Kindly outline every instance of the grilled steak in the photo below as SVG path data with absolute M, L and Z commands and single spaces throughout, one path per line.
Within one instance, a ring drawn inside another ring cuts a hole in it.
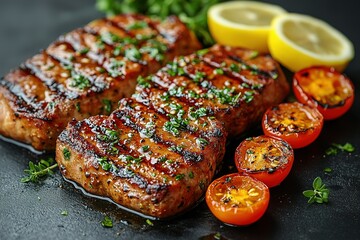
M 180 57 L 153 75 L 139 78 L 135 93 L 132 98 L 126 98 L 120 101 L 120 107 L 109 116 L 98 116 L 80 121 L 72 121 L 60 135 L 57 142 L 56 159 L 65 178 L 75 181 L 90 193 L 107 197 L 127 208 L 146 215 L 158 218 L 167 218 L 188 209 L 203 195 L 224 155 L 226 138 L 236 136 L 259 120 L 266 108 L 281 101 L 288 92 L 288 85 L 279 67 L 269 55 L 258 55 L 255 51 L 219 46 L 215 46 L 185 57 Z
M 57 136 L 66 126 L 69 121 L 74 118 L 78 120 L 97 114 L 109 114 L 117 105 L 118 100 L 124 97 L 129 97 L 133 94 L 138 76 L 156 72 L 164 64 L 178 55 L 187 54 L 199 49 L 200 45 L 194 36 L 177 17 L 170 17 L 162 22 L 139 15 L 120 15 L 110 18 L 97 20 L 80 29 L 75 30 L 62 36 L 45 50 L 28 60 L 17 69 L 6 75 L 0 82 L 0 134 L 30 144 L 37 150 L 45 150 L 54 149 Z

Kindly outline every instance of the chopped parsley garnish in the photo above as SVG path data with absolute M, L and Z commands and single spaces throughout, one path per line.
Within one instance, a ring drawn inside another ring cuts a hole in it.
M 193 79 L 194 82 L 197 83 L 201 82 L 204 78 L 205 76 L 206 78 L 206 74 L 203 72 L 197 71 L 194 76 Z
M 142 162 L 142 156 L 141 156 L 137 158 L 130 155 L 122 155 L 118 157 L 123 161 L 126 161 L 129 165 L 134 164 L 138 164 Z
M 182 97 L 183 95 L 184 87 L 174 87 L 168 90 L 169 95 L 178 97 Z
M 201 148 L 206 146 L 206 144 L 207 146 L 209 142 L 205 139 L 201 138 L 197 138 L 196 140 L 196 144 L 200 147 L 201 147 Z
M 187 125 L 188 125 L 188 121 L 187 119 L 175 118 L 171 118 L 170 121 L 165 122 L 164 126 L 163 127 L 164 130 L 171 133 L 175 136 L 179 136 L 180 132 L 180 130 L 186 129 Z
M 152 39 L 146 42 L 150 45 L 143 46 L 140 50 L 141 53 L 148 53 L 152 59 L 154 59 L 159 62 L 164 60 L 165 57 L 164 54 L 167 50 L 168 48 L 166 44 L 162 43 L 161 42 L 154 39 Z
M 76 110 L 79 112 L 81 111 L 80 106 L 80 102 L 77 102 L 75 105 Z
M 142 55 L 140 51 L 138 51 L 140 50 L 134 47 L 132 47 L 125 50 L 125 57 L 131 61 L 134 61 L 135 62 L 141 59 Z
M 142 86 L 144 88 L 149 88 L 151 86 L 150 81 L 151 77 L 145 77 L 139 76 L 137 79 L 137 81 L 138 85 Z
M 106 142 L 114 142 L 119 140 L 119 135 L 118 131 L 111 129 L 105 129 L 104 134 L 98 134 L 97 137 L 99 140 Z
M 238 101 L 241 93 L 234 95 L 235 90 L 233 89 L 227 88 L 221 89 L 213 88 L 208 91 L 208 93 L 204 96 L 207 97 L 209 99 L 216 97 L 216 99 L 222 104 L 224 104 L 235 105 Z
M 223 75 L 224 73 L 223 69 L 219 68 L 215 69 L 214 68 L 214 73 L 219 75 Z
M 139 22 L 135 22 L 128 25 L 126 27 L 127 30 L 133 30 L 147 28 L 148 26 L 147 22 L 143 21 L 137 21 Z
M 331 173 L 332 172 L 332 168 L 328 167 L 326 167 L 326 169 L 325 167 L 323 171 L 326 173 Z
M 150 147 L 147 145 L 143 146 L 142 145 L 142 150 L 143 152 L 147 152 L 148 151 Z
M 111 228 L 113 227 L 113 223 L 111 218 L 107 216 L 106 215 L 101 223 L 102 226 L 107 228 Z
M 311 204 L 315 202 L 320 204 L 329 202 L 328 201 L 329 191 L 323 183 L 321 178 L 319 177 L 318 177 L 314 179 L 313 184 L 313 190 L 307 190 L 303 192 L 303 195 L 308 198 L 309 198 L 308 203 Z
M 111 163 L 107 157 L 100 157 L 102 158 L 98 158 L 98 162 L 100 166 L 101 166 L 104 171 L 109 171 L 113 172 L 118 170 L 118 168 L 112 163 Z
M 201 117 L 207 116 L 207 109 L 202 107 L 202 108 L 197 109 L 194 111 L 193 112 L 191 107 L 189 110 L 188 115 L 191 120 L 195 120 L 200 118 Z
M 254 97 L 254 93 L 256 92 L 252 91 L 247 91 L 245 92 L 244 93 L 244 94 L 242 98 L 246 103 L 250 103 L 253 99 Z
M 72 153 L 68 150 L 70 149 L 64 148 L 62 152 L 63 152 L 64 159 L 66 160 L 70 160 L 71 154 Z
M 255 153 L 254 150 L 250 149 L 247 149 L 246 152 L 247 154 L 251 154 L 250 155 Z
M 109 60 L 111 61 L 110 62 L 109 66 L 108 71 L 112 77 L 116 77 L 121 75 L 123 74 L 122 69 L 125 66 L 125 62 L 123 61 L 117 60 L 113 58 Z
M 185 75 L 185 70 L 181 67 L 179 66 L 177 62 L 172 62 L 167 65 L 167 69 L 166 72 L 171 76 L 180 76 Z
M 249 59 L 253 59 L 257 57 L 258 55 L 259 57 L 259 52 L 255 51 L 252 51 L 249 57 Z
M 191 170 L 188 175 L 190 179 L 193 179 L 194 178 L 194 174 Z
M 102 101 L 104 109 L 104 111 L 106 114 L 110 114 L 112 109 L 112 104 L 111 100 L 105 99 L 102 100 Z
M 240 72 L 240 67 L 236 64 L 232 63 L 229 68 L 230 68 L 231 71 L 236 72 Z
M 182 180 L 185 176 L 185 174 L 178 174 L 175 176 L 175 180 L 180 181 L 178 180 Z
M 91 86 L 91 83 L 89 79 L 83 75 L 81 74 L 76 73 L 73 71 L 71 75 L 72 75 L 72 81 L 70 85 L 71 87 L 75 87 L 81 90 L 83 90 Z
M 86 47 L 84 48 L 83 48 L 78 51 L 80 55 L 81 54 L 82 55 L 87 53 L 91 50 L 87 47 Z

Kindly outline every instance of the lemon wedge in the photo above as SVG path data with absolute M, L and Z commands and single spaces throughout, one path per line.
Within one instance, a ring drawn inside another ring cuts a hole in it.
M 210 32 L 216 42 L 224 45 L 245 47 L 263 52 L 268 52 L 268 46 L 267 41 L 270 30 L 271 22 L 275 16 L 286 13 L 284 9 L 278 6 L 270 4 L 251 1 L 234 1 L 230 2 L 227 2 L 216 4 L 208 9 L 208 23 Z
M 278 16 L 274 19 L 271 25 L 272 29 L 269 36 L 269 50 L 273 57 L 286 67 L 292 71 L 297 71 L 310 66 L 318 65 L 322 65 L 334 67 L 338 71 L 343 71 L 349 62 L 354 56 L 354 48 L 352 44 L 342 33 L 323 21 L 309 16 L 298 14 L 285 14 L 287 15 Z

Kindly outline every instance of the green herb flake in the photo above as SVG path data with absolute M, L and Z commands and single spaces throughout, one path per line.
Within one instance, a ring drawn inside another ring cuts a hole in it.
M 132 48 L 127 48 L 125 51 L 125 57 L 131 61 L 134 61 L 135 62 L 141 59 L 142 55 L 140 51 L 138 51 L 140 50 L 134 47 L 130 47 Z
M 73 71 L 71 75 L 72 76 L 71 78 L 72 80 L 70 84 L 71 87 L 75 87 L 81 90 L 85 90 L 83 89 L 88 88 L 91 86 L 91 83 L 89 79 L 83 75 L 78 73 L 76 73 Z
M 230 70 L 234 72 L 240 72 L 240 68 L 239 65 L 232 63 L 230 66 Z
M 152 78 L 148 77 L 144 77 L 140 76 L 137 79 L 137 81 L 138 85 L 139 85 L 144 88 L 150 88 L 151 86 L 150 81 L 148 81 Z
M 250 155 L 255 153 L 254 150 L 250 149 L 247 149 L 246 152 L 247 154 L 251 154 Z
M 66 160 L 70 160 L 71 154 L 72 153 L 68 150 L 70 149 L 64 148 L 62 152 L 63 152 L 64 159 Z
M 205 139 L 201 138 L 197 138 L 196 140 L 196 144 L 200 147 L 202 148 L 208 145 L 209 142 Z
M 150 226 L 154 226 L 153 222 L 149 219 L 146 219 L 146 223 Z
M 62 210 L 60 214 L 64 216 L 68 216 L 68 211 L 67 210 L 63 210 L 63 212 Z
M 219 75 L 223 75 L 224 73 L 223 69 L 219 68 L 215 69 L 214 68 L 214 73 Z
M 190 179 L 193 179 L 194 178 L 194 174 L 191 170 L 188 175 Z
M 319 204 L 326 203 L 328 202 L 329 191 L 323 183 L 321 178 L 320 177 L 316 177 L 313 182 L 313 190 L 309 190 L 303 191 L 303 195 L 308 198 L 309 198 L 308 203 L 311 204 L 315 202 Z
M 334 170 L 331 169 L 333 168 L 328 167 L 324 168 L 323 172 L 324 171 L 326 173 L 330 173 Z
M 202 56 L 208 53 L 209 51 L 209 49 L 202 49 L 200 50 L 199 50 L 195 53 L 199 56 Z
M 178 174 L 175 176 L 175 180 L 179 181 L 183 179 L 185 176 L 185 174 Z
M 149 27 L 148 26 L 147 22 L 143 21 L 137 21 L 139 22 L 135 22 L 128 25 L 126 27 L 127 30 L 131 30 L 142 29 Z
M 106 228 L 112 228 L 113 226 L 113 222 L 111 218 L 107 216 L 106 215 L 101 223 L 102 226 Z
M 112 108 L 112 104 L 111 100 L 107 99 L 103 99 L 102 101 L 103 105 L 103 107 L 105 114 L 109 115 L 111 112 Z
M 147 145 L 143 146 L 142 147 L 142 151 L 145 152 L 149 151 L 149 148 L 151 148 Z
M 77 52 L 82 55 L 86 54 L 91 50 L 87 47 L 81 49 Z

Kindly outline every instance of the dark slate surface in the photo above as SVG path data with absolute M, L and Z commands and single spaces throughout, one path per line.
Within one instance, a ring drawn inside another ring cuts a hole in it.
M 359 159 L 360 145 L 360 131 L 359 126 L 360 118 L 359 93 L 350 112 L 340 119 L 326 123 L 319 139 L 309 147 L 295 152 L 296 161 L 293 169 L 286 181 L 278 187 L 271 190 L 271 199 L 268 211 L 260 221 L 249 227 L 235 228 L 224 225 L 213 217 L 203 202 L 193 210 L 173 220 L 164 222 L 154 222 L 154 226 L 147 225 L 145 219 L 123 211 L 108 202 L 87 197 L 64 180 L 57 171 L 53 177 L 40 184 L 23 184 L 19 181 L 29 161 L 40 159 L 37 155 L 19 146 L 0 140 L 0 239 L 171 239 L 213 239 L 214 234 L 219 232 L 224 239 L 360 239 L 360 163 Z M 81 26 L 102 15 L 95 10 L 93 1 L 79 0 L 53 1 L 47 0 L 0 0 L 0 76 L 4 74 L 47 45 L 61 34 Z M 360 20 L 356 1 L 344 0 L 345 1 L 309 0 L 297 1 L 275 0 L 271 2 L 281 5 L 290 11 L 309 14 L 325 20 L 340 30 L 350 38 L 356 47 L 360 47 L 360 34 L 357 26 Z M 313 179 L 320 175 L 330 190 L 330 202 L 326 205 L 308 205 L 301 192 L 310 187 Z M 336 156 L 324 156 L 324 152 L 332 142 L 342 143 L 349 142 L 355 145 L 356 151 L 351 154 L 342 153 Z M 353 79 L 358 92 L 360 77 L 360 63 L 358 55 L 345 72 Z M 114 219 L 114 227 L 110 229 L 103 228 L 100 222 L 106 214 Z M 229 146 L 225 167 L 232 165 L 233 148 Z M 333 171 L 330 175 L 323 172 L 324 167 L 331 167 Z M 63 216 L 59 213 L 64 210 L 68 210 L 68 216 Z M 235 147 L 240 141 L 232 143 Z

